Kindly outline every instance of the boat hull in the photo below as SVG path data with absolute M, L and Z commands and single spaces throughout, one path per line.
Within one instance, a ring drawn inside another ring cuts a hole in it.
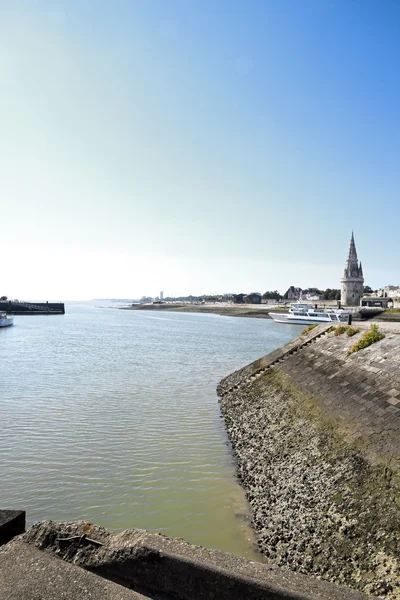
M 6 318 L 0 318 L 0 328 L 3 327 L 7 327 L 13 325 L 13 317 L 8 317 Z

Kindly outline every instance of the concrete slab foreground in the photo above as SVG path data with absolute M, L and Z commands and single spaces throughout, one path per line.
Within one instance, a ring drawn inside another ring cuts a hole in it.
M 0 599 L 5 600 L 86 600 L 90 599 L 113 600 L 145 600 L 149 597 L 144 596 L 106 579 L 40 550 L 19 540 L 14 541 L 0 548 Z
M 292 572 L 269 563 L 251 561 L 215 550 L 194 546 L 181 539 L 174 539 L 142 530 L 134 529 L 114 533 L 87 522 L 55 523 L 51 521 L 34 524 L 24 535 L 10 543 L 27 544 L 48 555 L 53 552 L 56 558 L 61 557 L 65 560 L 113 581 L 118 581 L 129 589 L 146 590 L 147 595 L 155 599 L 184 600 L 362 600 L 367 598 L 364 594 L 323 581 Z

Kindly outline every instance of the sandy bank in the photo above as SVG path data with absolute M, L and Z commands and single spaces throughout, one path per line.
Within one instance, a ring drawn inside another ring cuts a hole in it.
M 200 305 L 184 303 L 180 304 L 175 303 L 171 304 L 166 303 L 164 304 L 149 304 L 135 305 L 128 307 L 123 307 L 122 310 L 161 310 L 177 312 L 193 312 L 209 314 L 218 314 L 224 316 L 251 317 L 252 318 L 271 318 L 267 312 L 286 312 L 289 307 L 283 307 L 277 308 L 274 304 L 273 306 L 265 305 L 256 305 L 246 304 L 236 305 L 228 303 L 208 304 Z

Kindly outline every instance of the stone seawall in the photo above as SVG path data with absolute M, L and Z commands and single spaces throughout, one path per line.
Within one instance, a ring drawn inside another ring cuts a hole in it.
M 218 387 L 222 412 L 237 462 L 238 475 L 245 489 L 252 510 L 253 524 L 261 551 L 278 565 L 333 581 L 388 599 L 400 599 L 400 508 L 399 504 L 400 456 L 400 335 L 389 331 L 385 339 L 350 356 L 347 351 L 361 337 L 361 333 L 349 338 L 344 334 L 336 337 L 326 326 L 321 326 L 278 350 L 224 379 Z

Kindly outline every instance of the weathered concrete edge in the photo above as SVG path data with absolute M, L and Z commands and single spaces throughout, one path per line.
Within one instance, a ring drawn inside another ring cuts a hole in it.
M 278 348 L 270 353 L 227 376 L 218 384 L 217 389 L 218 396 L 222 396 L 241 387 L 244 383 L 249 383 L 259 376 L 269 368 L 289 355 L 312 343 L 325 334 L 332 327 L 332 323 L 319 325 L 312 329 L 307 334 L 301 334 L 296 338 L 282 347 Z
M 130 588 L 148 590 L 155 593 L 165 594 L 185 600 L 204 600 L 214 596 L 222 600 L 233 600 L 239 598 L 251 600 L 361 600 L 367 597 L 361 593 L 268 564 L 258 563 L 215 550 L 210 550 L 142 530 L 127 530 L 118 534 L 112 534 L 106 530 L 87 523 L 60 523 L 44 522 L 35 525 L 18 539 L 55 554 L 111 580 L 117 581 Z M 91 538 L 103 544 L 99 547 L 94 545 L 89 548 L 69 548 L 63 557 L 56 539 L 65 535 L 77 535 L 88 530 Z
M 32 545 L 24 543 L 20 540 L 14 540 L 13 542 L 2 546 L 0 550 L 0 599 L 5 600 L 84 600 L 92 599 L 107 600 L 151 600 L 145 596 L 71 563 L 64 561 L 49 553 L 44 552 Z
M 26 523 L 26 512 L 22 510 L 16 510 L 0 509 L 0 546 L 10 541 L 13 537 L 22 533 L 25 531 Z

